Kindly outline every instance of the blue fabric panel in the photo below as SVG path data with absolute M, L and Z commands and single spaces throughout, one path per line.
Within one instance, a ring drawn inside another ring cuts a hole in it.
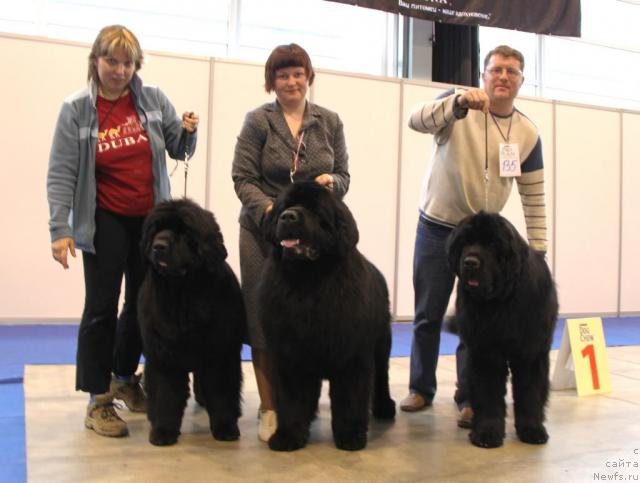
M 4 462 L 0 466 L 0 481 L 18 483 L 26 481 L 26 450 L 24 418 L 24 399 L 23 386 L 20 382 L 12 384 L 0 384 L 0 426 L 2 433 L 0 440 L 0 453 Z

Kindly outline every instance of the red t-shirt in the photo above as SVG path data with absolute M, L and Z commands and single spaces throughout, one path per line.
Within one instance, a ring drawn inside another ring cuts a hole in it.
M 141 124 L 130 93 L 113 102 L 98 96 L 97 107 L 99 124 L 96 154 L 97 207 L 127 216 L 145 216 L 151 209 L 154 201 L 153 186 L 152 159 L 148 136 Z

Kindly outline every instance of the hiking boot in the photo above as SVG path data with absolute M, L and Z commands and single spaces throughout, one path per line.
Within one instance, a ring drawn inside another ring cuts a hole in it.
M 147 411 L 147 399 L 140 383 L 142 376 L 141 374 L 134 374 L 129 381 L 121 381 L 117 380 L 116 376 L 112 375 L 110 386 L 110 392 L 114 398 L 123 401 L 126 406 L 130 411 L 144 413 Z
M 99 435 L 111 437 L 120 437 L 128 435 L 128 428 L 126 423 L 117 415 L 111 394 L 107 393 L 102 395 L 96 395 L 94 403 L 89 403 L 85 419 L 85 426 L 90 429 L 94 430 Z

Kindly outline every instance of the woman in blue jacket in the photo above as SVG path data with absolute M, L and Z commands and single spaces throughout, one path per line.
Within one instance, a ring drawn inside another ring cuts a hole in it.
M 153 205 L 170 197 L 170 188 L 165 159 L 165 148 L 174 159 L 182 159 L 193 154 L 196 144 L 196 131 L 199 119 L 195 113 L 184 113 L 180 119 L 170 102 L 160 89 L 144 85 L 136 73 L 142 66 L 143 54 L 136 36 L 123 26 L 113 25 L 102 29 L 95 40 L 89 57 L 88 86 L 65 99 L 57 121 L 49 160 L 47 190 L 50 213 L 49 225 L 53 258 L 67 270 L 69 253 L 75 258 L 75 248 L 82 250 L 85 286 L 85 303 L 78 335 L 76 389 L 91 393 L 84 426 L 104 436 L 123 436 L 128 434 L 127 426 L 114 409 L 113 398 L 122 399 L 131 411 L 146 412 L 146 401 L 136 374 L 142 347 L 136 313 L 137 292 L 143 276 L 139 245 L 143 220 Z M 125 279 L 124 305 L 118 318 L 118 304 L 123 274 Z

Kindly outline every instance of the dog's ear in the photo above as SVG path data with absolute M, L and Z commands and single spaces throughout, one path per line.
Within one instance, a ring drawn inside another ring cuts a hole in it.
M 226 259 L 227 253 L 219 226 L 213 214 L 209 211 L 201 207 L 197 203 L 185 198 L 175 202 L 179 213 L 179 218 L 185 229 L 195 241 L 199 255 L 202 259 L 209 270 L 214 270 L 217 265 Z
M 162 219 L 164 210 L 166 205 L 164 202 L 155 206 L 145 219 L 142 228 L 142 234 L 139 246 L 142 256 L 143 261 L 148 261 L 154 236 L 159 231 L 158 228 L 159 221 Z
M 359 232 L 354 218 L 351 212 L 345 203 L 332 193 L 328 193 L 333 199 L 335 207 L 334 225 L 336 230 L 336 234 L 338 253 L 341 255 L 345 255 L 356 246 L 359 240 Z
M 500 222 L 502 223 L 504 232 L 508 242 L 508 248 L 507 259 L 508 266 L 516 269 L 515 271 L 519 276 L 519 271 L 528 255 L 529 251 L 527 242 L 522 237 L 517 230 L 507 219 L 500 217 Z
M 495 286 L 496 294 L 507 294 L 512 293 L 514 285 L 521 278 L 527 256 L 529 251 L 527 242 L 521 236 L 515 227 L 505 218 L 497 214 L 492 214 L 486 218 L 487 222 L 486 227 L 491 234 L 494 245 L 493 249 L 495 253 L 500 272 L 499 283 Z
M 457 275 L 459 275 L 459 261 L 465 241 L 465 234 L 468 230 L 467 226 L 471 217 L 466 217 L 454 228 L 447 238 L 445 244 L 445 248 L 449 265 L 452 271 Z
M 207 210 L 202 210 L 203 220 L 201 227 L 201 239 L 199 242 L 199 249 L 205 264 L 210 271 L 215 271 L 218 265 L 226 260 L 228 254 L 224 244 L 223 237 L 219 226 L 213 214 Z

